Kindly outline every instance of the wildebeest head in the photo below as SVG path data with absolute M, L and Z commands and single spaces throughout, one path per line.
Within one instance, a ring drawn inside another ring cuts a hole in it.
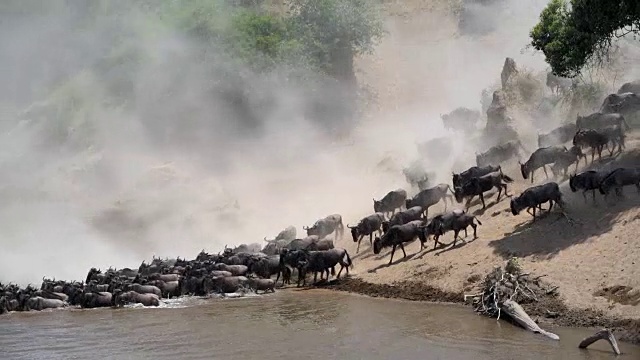
M 510 203 L 510 208 L 511 212 L 514 216 L 518 215 L 521 210 L 518 200 L 518 198 L 513 198 Z
M 358 226 L 350 226 L 348 223 L 347 226 L 350 229 L 353 241 L 353 242 L 357 242 L 358 240 L 359 233 L 358 230 Z
M 455 186 L 454 189 L 454 196 L 457 202 L 460 203 L 463 201 L 463 190 L 461 186 Z
M 527 162 L 523 163 L 519 162 L 521 172 L 521 176 L 522 175 L 524 179 L 528 179 L 528 169 Z
M 452 173 L 452 182 L 454 186 L 459 185 L 460 178 L 460 174 Z
M 373 242 L 373 251 L 376 255 L 380 253 L 383 246 L 382 245 L 382 239 L 378 236 L 376 236 Z
M 570 173 L 569 180 L 569 185 L 572 192 L 576 192 L 577 191 L 576 182 L 576 174 L 571 175 Z
M 383 205 L 382 201 L 380 201 L 373 199 L 373 204 L 374 202 L 373 208 L 374 206 L 374 212 L 383 212 Z

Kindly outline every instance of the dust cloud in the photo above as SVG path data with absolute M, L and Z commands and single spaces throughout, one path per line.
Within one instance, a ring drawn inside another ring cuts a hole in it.
M 284 80 L 288 69 L 277 69 L 268 74 L 253 74 L 250 84 L 233 74 L 251 71 L 233 65 L 221 54 L 204 52 L 190 36 L 159 27 L 145 14 L 125 11 L 78 27 L 78 11 L 18 16 L 0 25 L 1 120 L 0 234 L 4 250 L 0 254 L 0 282 L 37 283 L 44 276 L 80 280 L 90 267 L 134 267 L 151 256 L 192 257 L 202 249 L 218 251 L 225 245 L 259 242 L 289 225 L 295 225 L 301 238 L 303 227 L 328 214 L 340 213 L 348 224 L 372 211 L 372 200 L 397 187 L 410 188 L 400 169 L 418 158 L 416 143 L 438 137 L 449 137 L 453 152 L 436 149 L 424 160 L 436 167 L 437 181 L 447 182 L 451 169 L 472 165 L 474 150 L 467 140 L 444 130 L 439 115 L 460 106 L 481 110 L 480 91 L 497 82 L 505 57 L 513 57 L 517 63 L 540 71 L 546 67 L 541 55 L 521 51 L 528 42 L 528 33 L 547 1 L 503 0 L 470 7 L 463 13 L 467 19 L 463 26 L 447 7 L 386 17 L 387 35 L 374 54 L 357 60 L 359 80 L 378 94 L 361 115 L 344 123 L 312 120 L 306 115 L 314 100 L 324 99 L 327 111 L 344 104 L 330 85 L 311 90 Z M 106 53 L 116 41 L 126 44 L 122 58 L 132 59 L 100 72 Z M 114 106 L 106 94 L 116 94 L 126 100 Z M 229 93 L 241 94 L 245 102 L 239 105 Z M 118 91 L 121 83 L 128 83 L 130 92 Z

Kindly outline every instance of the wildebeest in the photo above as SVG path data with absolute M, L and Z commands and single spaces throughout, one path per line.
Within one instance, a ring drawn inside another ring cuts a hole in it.
M 384 234 L 380 237 L 376 237 L 373 243 L 374 250 L 374 254 L 379 254 L 384 247 L 392 247 L 392 250 L 389 264 L 391 264 L 397 246 L 400 246 L 405 258 L 406 254 L 403 244 L 415 240 L 415 238 L 420 236 L 421 231 L 422 221 L 416 220 L 406 224 L 393 226 Z M 421 250 L 423 246 L 421 242 Z
M 609 126 L 611 127 L 606 127 L 600 130 L 607 138 L 609 141 L 608 146 L 611 145 L 609 150 L 611 157 L 615 151 L 616 145 L 618 146 L 618 153 L 621 153 L 626 147 L 625 140 L 626 136 L 623 130 L 618 126 Z
M 548 201 L 550 206 L 547 212 L 550 212 L 555 201 L 564 213 L 564 203 L 562 199 L 562 193 L 560 192 L 559 185 L 555 182 L 548 182 L 548 183 L 531 187 L 522 192 L 520 195 L 512 199 L 510 205 L 511 212 L 515 216 L 519 214 L 524 209 L 533 216 L 534 222 L 536 218 L 536 208 L 538 208 L 542 211 L 541 205 Z
M 339 214 L 333 214 L 325 217 L 316 221 L 311 227 L 303 227 L 304 230 L 306 230 L 308 236 L 317 235 L 321 239 L 335 232 L 336 239 L 341 239 L 344 233 L 344 226 L 342 220 L 342 216 Z
M 82 294 L 81 307 L 85 308 L 108 307 L 112 305 L 112 294 L 108 292 L 87 292 Z
M 265 236 L 264 240 L 268 242 L 283 240 L 286 241 L 290 241 L 296 238 L 297 231 L 295 227 L 291 225 L 287 227 L 278 233 L 278 235 L 272 240 L 268 240 Z
M 151 293 L 139 293 L 135 291 L 129 291 L 116 294 L 113 303 L 120 306 L 131 303 L 139 303 L 145 306 L 159 306 L 160 302 L 159 296 L 155 294 Z
M 349 226 L 347 223 L 347 227 L 350 228 L 353 240 L 353 241 L 358 243 L 356 253 L 358 253 L 361 240 L 364 236 L 369 235 L 370 239 L 370 246 L 373 242 L 373 233 L 376 232 L 381 233 L 382 224 L 384 221 L 384 215 L 381 213 L 375 213 L 364 218 L 355 226 Z
M 535 171 L 539 168 L 543 169 L 547 178 L 549 177 L 547 172 L 546 165 L 554 163 L 569 150 L 564 146 L 550 146 L 546 147 L 540 148 L 533 152 L 529 158 L 524 164 L 519 162 L 522 175 L 524 179 L 530 178 L 532 184 Z
M 275 292 L 275 281 L 271 279 L 249 278 L 248 280 L 248 284 L 249 288 L 253 289 L 257 294 L 258 291 L 262 291 L 266 293 L 268 291 Z
M 391 226 L 405 224 L 412 221 L 421 219 L 423 212 L 423 208 L 419 206 L 413 206 L 404 211 L 400 211 L 393 215 L 389 221 L 384 221 L 382 224 L 382 232 L 386 233 Z
M 389 213 L 394 214 L 397 208 L 401 210 L 404 205 L 407 198 L 407 192 L 403 189 L 397 189 L 387 193 L 381 200 L 377 200 L 373 199 L 374 205 L 374 213 L 381 213 L 385 216 L 388 216 Z
M 640 168 L 617 168 L 604 177 L 600 183 L 599 188 L 599 192 L 604 195 L 606 200 L 611 189 L 614 188 L 616 193 L 619 197 L 622 197 L 622 187 L 630 185 L 635 185 L 640 194 Z
M 316 250 L 319 239 L 318 235 L 312 235 L 306 237 L 302 239 L 295 239 L 285 246 L 284 249 L 293 250 Z
M 573 145 L 581 147 L 587 147 L 591 148 L 592 152 L 592 158 L 591 160 L 593 163 L 596 152 L 598 155 L 599 160 L 601 160 L 602 152 L 605 146 L 608 146 L 609 140 L 608 136 L 601 131 L 593 129 L 581 129 L 576 132 L 573 141 Z
M 527 153 L 520 140 L 514 140 L 503 144 L 494 146 L 485 152 L 480 154 L 476 153 L 476 163 L 479 167 L 499 164 L 512 158 L 519 157 L 521 152 Z
M 483 224 L 473 215 L 460 211 L 456 211 L 439 215 L 433 218 L 429 224 L 425 228 L 428 230 L 427 235 L 434 235 L 434 249 L 436 248 L 439 242 L 439 237 L 443 235 L 448 231 L 453 230 L 454 232 L 454 239 L 453 246 L 455 246 L 460 230 L 465 230 L 465 236 L 467 236 L 467 227 L 472 226 L 474 233 L 474 239 L 477 239 L 477 226 L 475 223 L 476 220 L 479 226 Z
M 577 171 L 580 159 L 584 158 L 586 166 L 586 155 L 582 152 L 580 147 L 573 145 L 565 154 L 560 154 L 556 162 L 552 165 L 551 169 L 555 176 L 558 176 L 561 172 L 566 178 L 568 169 L 574 163 Z
M 349 267 L 353 267 L 353 263 L 347 251 L 341 248 L 336 248 L 326 251 L 321 251 L 299 252 L 298 257 L 298 272 L 299 270 L 298 287 L 301 279 L 303 282 L 303 286 L 306 285 L 306 274 L 311 270 L 314 274 L 314 284 L 317 280 L 317 273 L 320 272 L 322 280 L 324 271 L 327 271 L 327 278 L 328 276 L 328 270 L 333 268 L 340 263 L 341 267 L 336 277 L 339 279 L 342 271 L 345 269 L 348 276 L 349 272 Z
M 468 132 L 474 129 L 478 120 L 482 117 L 480 112 L 476 110 L 472 110 L 464 107 L 460 107 L 455 109 L 451 112 L 447 114 L 441 114 L 440 117 L 444 125 L 445 129 L 460 130 L 464 132 Z
M 499 202 L 503 189 L 506 196 L 509 196 L 506 183 L 510 183 L 514 180 L 500 171 L 498 171 L 476 178 L 471 179 L 463 185 L 455 187 L 454 193 L 457 202 L 460 203 L 467 197 L 466 206 L 468 210 L 471 201 L 475 196 L 479 196 L 483 205 L 484 210 L 486 206 L 484 199 L 484 193 L 494 188 L 498 190 L 498 194 L 496 202 Z
M 538 133 L 538 147 L 541 148 L 545 147 L 565 144 L 566 142 L 571 141 L 577 130 L 576 124 L 572 123 L 568 123 L 554 129 L 548 133 L 544 134 Z
M 595 195 L 596 189 L 599 189 L 600 184 L 603 179 L 610 173 L 610 171 L 594 170 L 590 170 L 582 172 L 576 175 L 570 175 L 569 184 L 570 188 L 572 192 L 576 192 L 578 190 L 583 190 L 582 193 L 586 204 L 587 201 L 586 196 L 586 191 L 592 191 L 592 196 L 594 205 L 596 202 Z
M 36 310 L 40 311 L 46 309 L 63 307 L 67 305 L 64 301 L 57 299 L 52 299 L 44 298 L 39 296 L 31 297 L 27 295 L 22 300 L 22 308 L 26 311 L 32 310 Z
M 599 112 L 605 114 L 617 113 L 623 116 L 631 116 L 636 112 L 640 111 L 640 97 L 637 93 L 627 92 L 629 93 L 615 94 L 611 94 L 607 96 L 604 100 Z
M 453 197 L 452 195 L 454 192 L 448 184 L 441 183 L 429 189 L 422 190 L 412 198 L 405 200 L 405 208 L 407 209 L 418 206 L 422 208 L 425 217 L 428 217 L 428 208 L 443 200 L 446 212 L 447 202 L 447 198 L 453 205 Z M 450 192 L 450 195 L 446 192 Z
M 501 171 L 501 166 L 499 165 L 495 166 L 489 165 L 481 167 L 477 166 L 474 166 L 458 174 L 452 172 L 452 183 L 454 187 L 461 186 L 469 181 L 470 179 L 480 177 L 493 172 Z
M 629 130 L 630 128 L 626 121 L 624 115 L 617 113 L 602 113 L 598 112 L 585 116 L 577 115 L 576 125 L 578 129 L 599 129 L 604 127 L 613 126 L 617 125 L 623 127 L 624 125 L 624 129 Z

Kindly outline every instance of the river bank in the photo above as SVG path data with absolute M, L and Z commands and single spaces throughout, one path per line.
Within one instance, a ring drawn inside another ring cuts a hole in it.
M 529 303 L 521 304 L 531 317 L 540 324 L 556 326 L 583 328 L 600 328 L 604 327 L 613 330 L 619 340 L 631 343 L 640 346 L 640 319 L 626 319 L 608 315 L 601 311 L 590 309 L 569 308 L 558 295 L 551 294 Z M 321 288 L 334 291 L 352 293 L 366 296 L 428 302 L 465 304 L 464 293 L 448 292 L 421 282 L 401 281 L 390 284 L 378 284 L 365 281 L 357 277 L 350 277 L 317 285 Z

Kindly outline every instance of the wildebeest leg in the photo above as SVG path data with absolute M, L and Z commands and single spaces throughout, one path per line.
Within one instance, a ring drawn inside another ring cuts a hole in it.
M 596 193 L 595 189 L 592 189 L 592 194 L 593 204 L 596 205 L 596 204 L 595 191 Z M 639 190 L 640 192 L 640 187 Z M 586 201 L 586 196 L 585 199 Z
M 601 159 L 603 148 L 603 146 L 599 146 L 598 149 L 598 155 L 600 161 Z
M 390 258 L 389 265 L 391 265 L 394 254 L 396 249 L 396 245 L 394 244 L 392 248 L 392 250 Z
M 589 190 L 583 190 L 583 197 L 586 205 L 587 202 L 586 193 Z M 594 201 L 595 199 L 595 192 L 594 194 Z
M 474 240 L 477 239 L 477 225 L 475 223 L 471 223 L 471 225 L 474 231 Z M 466 232 L 466 227 L 465 230 Z
M 502 191 L 502 186 L 504 185 L 500 184 L 499 184 L 495 187 L 498 189 L 498 193 L 496 201 L 497 204 L 499 202 Z
M 549 200 L 549 204 L 550 206 L 547 212 L 550 213 L 553 207 L 554 203 L 554 201 L 553 200 Z
M 532 209 L 535 213 L 535 209 L 536 207 L 531 208 L 532 207 L 527 208 L 526 212 L 533 216 L 535 216 L 533 212 L 532 213 Z
M 454 229 L 454 241 L 452 245 L 452 247 L 455 247 L 458 237 L 460 229 Z
M 533 183 L 534 177 L 535 169 L 531 171 L 530 174 L 530 182 Z
M 487 208 L 486 207 L 486 205 L 484 199 L 483 193 L 481 191 L 480 196 L 480 198 L 483 205 L 483 209 Z
M 439 239 L 439 235 L 434 235 L 434 250 L 436 249 L 438 244 L 439 244 L 438 237 Z
M 399 245 L 402 251 L 403 251 L 403 256 L 404 254 L 403 258 L 406 258 L 406 255 L 407 257 L 402 241 Z
M 592 159 L 591 163 L 595 162 L 594 161 L 595 154 L 596 150 L 595 148 L 592 148 Z
M 363 240 L 364 235 L 361 235 L 358 240 L 356 252 L 357 253 L 359 252 L 359 248 L 362 238 Z M 370 234 L 370 242 L 372 242 L 371 238 L 372 234 Z

